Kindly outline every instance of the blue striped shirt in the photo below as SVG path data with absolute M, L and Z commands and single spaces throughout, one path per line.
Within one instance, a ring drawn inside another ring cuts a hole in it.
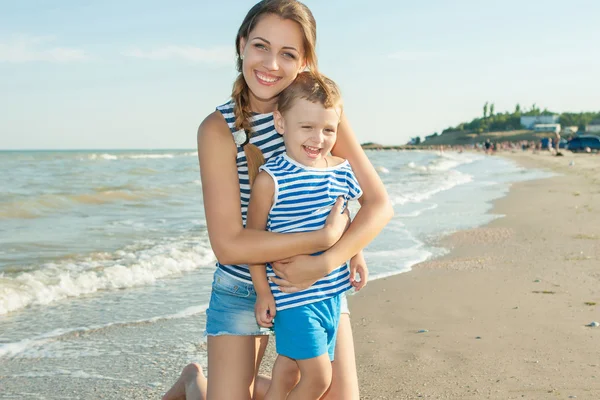
M 285 150 L 283 139 L 281 135 L 275 130 L 273 119 L 273 113 L 256 114 L 250 119 L 254 130 L 249 142 L 259 148 L 262 152 L 266 161 L 275 156 L 282 154 Z M 236 159 L 240 189 L 241 213 L 244 228 L 246 224 L 247 211 L 250 195 L 250 190 L 247 161 L 242 147 L 238 145 Z M 247 283 L 252 283 L 251 276 L 247 265 L 225 265 L 218 262 L 217 267 L 222 269 L 226 273 L 237 279 L 241 280 Z M 235 127 L 234 103 L 232 100 L 216 108 L 224 117 L 231 131 L 233 136 L 239 131 Z
M 331 209 L 339 196 L 344 197 L 346 201 L 358 199 L 362 195 L 362 191 L 348 161 L 332 167 L 324 168 L 314 168 L 305 166 L 292 159 L 286 154 L 282 154 L 267 161 L 260 169 L 268 173 L 273 178 L 275 185 L 273 204 L 268 216 L 267 230 L 275 232 L 285 233 L 314 231 L 323 227 Z M 341 294 L 350 288 L 348 263 L 344 263 L 329 274 L 319 280 L 309 288 L 296 293 L 282 293 L 276 285 L 269 281 L 276 304 L 277 311 L 317 302 Z M 267 264 L 267 276 L 276 276 L 271 267 Z

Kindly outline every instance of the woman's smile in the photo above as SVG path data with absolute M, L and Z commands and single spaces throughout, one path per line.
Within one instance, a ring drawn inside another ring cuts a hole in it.
M 257 78 L 258 83 L 259 83 L 266 86 L 272 86 L 282 79 L 282 78 L 271 74 L 256 70 L 254 70 L 255 77 Z

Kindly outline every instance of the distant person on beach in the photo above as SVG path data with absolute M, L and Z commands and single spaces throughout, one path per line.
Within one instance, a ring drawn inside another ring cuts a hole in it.
M 244 228 L 252 183 L 255 177 L 248 173 L 256 168 L 252 161 L 262 157 L 267 162 L 285 152 L 284 141 L 274 128 L 273 115 L 279 94 L 294 81 L 300 72 L 307 69 L 317 75 L 316 38 L 316 24 L 310 10 L 302 3 L 292 0 L 263 0 L 252 7 L 243 21 L 236 38 L 237 66 L 239 74 L 234 84 L 230 102 L 220 106 L 203 121 L 198 130 L 198 151 L 207 228 L 212 248 L 218 260 L 207 314 L 208 380 L 195 362 L 185 367 L 179 379 L 163 398 L 167 400 L 186 398 L 216 400 L 262 399 L 270 384 L 270 379 L 257 374 L 268 340 L 267 333 L 257 324 L 254 313 L 256 294 L 247 264 L 271 263 L 274 273 L 282 279 L 272 278 L 284 294 L 308 288 L 358 253 L 378 234 L 394 214 L 384 186 L 357 140 L 345 116 L 341 117 L 332 154 L 349 161 L 363 191 L 362 206 L 347 230 L 348 214 L 342 212 L 343 202 L 339 199 L 331 210 L 323 228 L 315 231 L 285 234 Z M 345 297 L 342 297 L 332 373 L 332 383 L 323 399 L 359 399 L 359 392 L 351 328 Z M 291 371 L 287 378 L 296 381 L 298 371 Z M 311 255 L 323 251 L 321 255 Z
M 561 136 L 559 132 L 556 132 L 555 135 L 554 143 L 555 149 L 555 154 L 556 156 L 560 156 L 564 155 L 560 152 L 560 146 Z
M 345 201 L 359 199 L 362 192 L 348 161 L 328 154 L 335 144 L 338 126 L 342 113 L 342 101 L 338 87 L 328 78 L 304 71 L 279 96 L 274 118 L 276 130 L 283 135 L 286 152 L 270 160 L 262 166 L 254 182 L 248 210 L 247 227 L 281 233 L 308 232 L 322 228 L 330 209 L 341 195 Z M 305 290 L 294 293 L 284 293 L 266 278 L 276 276 L 270 266 L 262 264 L 249 266 L 257 296 L 255 311 L 257 323 L 264 328 L 274 327 L 277 353 L 272 375 L 272 383 L 264 399 L 318 400 L 330 387 L 336 335 L 341 309 L 342 294 L 354 285 L 359 289 L 367 282 L 366 270 L 359 271 L 361 282 L 354 281 L 356 271 L 351 272 L 346 261 L 330 273 Z M 301 371 L 298 384 L 287 378 L 297 368 Z
M 485 153 L 487 154 L 491 154 L 492 148 L 492 144 L 489 138 L 487 138 L 484 143 Z

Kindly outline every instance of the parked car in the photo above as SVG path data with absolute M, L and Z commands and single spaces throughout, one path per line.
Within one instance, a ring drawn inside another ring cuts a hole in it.
M 587 147 L 592 151 L 600 151 L 600 136 L 590 135 L 582 135 L 574 138 L 570 140 L 568 146 L 568 150 L 575 152 L 585 152 Z

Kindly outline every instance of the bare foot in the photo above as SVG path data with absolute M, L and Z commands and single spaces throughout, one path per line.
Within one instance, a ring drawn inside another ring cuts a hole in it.
M 163 397 L 162 400 L 205 400 L 206 396 L 207 382 L 200 365 L 196 363 L 191 363 L 184 368 L 180 376 L 176 382 L 167 392 Z

